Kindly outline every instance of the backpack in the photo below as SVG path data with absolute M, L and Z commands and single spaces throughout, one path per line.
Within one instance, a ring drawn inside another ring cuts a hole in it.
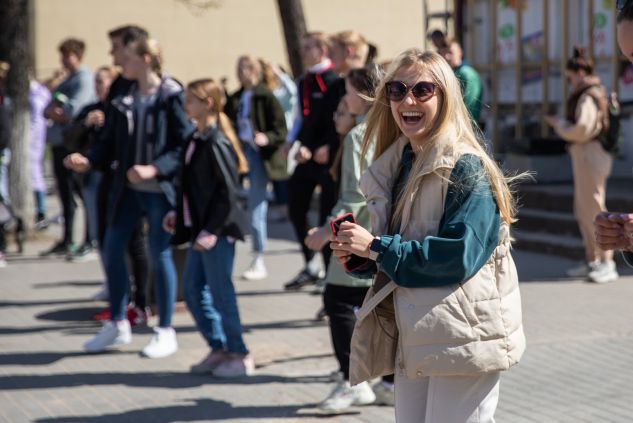
M 620 138 L 620 122 L 621 112 L 620 105 L 615 92 L 613 92 L 606 98 L 607 106 L 607 115 L 603 119 L 603 128 L 597 139 L 605 151 L 615 155 L 619 152 Z M 601 108 L 601 100 L 595 94 L 588 90 L 597 85 L 592 85 L 587 87 L 579 93 L 579 96 L 585 92 L 594 100 L 599 109 Z
M 620 122 L 621 112 L 620 105 L 618 101 L 616 93 L 613 91 L 607 100 L 608 106 L 608 127 L 602 131 L 598 138 L 605 151 L 615 154 L 619 151 L 620 141 Z

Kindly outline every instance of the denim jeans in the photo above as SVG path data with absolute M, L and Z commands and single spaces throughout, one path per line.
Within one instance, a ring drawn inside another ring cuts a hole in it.
M 171 235 L 162 229 L 162 219 L 171 207 L 164 194 L 158 193 L 139 192 L 126 188 L 121 199 L 120 209 L 113 221 L 108 224 L 105 235 L 103 257 L 110 297 L 110 311 L 113 320 L 124 320 L 128 293 L 129 275 L 125 257 L 129 241 L 140 219 L 145 215 L 149 228 L 149 240 L 150 262 L 155 280 L 156 301 L 158 306 L 160 327 L 170 327 L 176 295 L 177 278 L 170 245 Z
M 83 198 L 86 215 L 87 235 L 86 243 L 96 244 L 98 239 L 98 227 L 97 198 L 98 190 L 102 177 L 102 172 L 93 170 L 83 175 L 81 190 Z
M 267 210 L 268 206 L 267 199 L 267 188 L 268 178 L 263 161 L 259 153 L 249 143 L 243 143 L 243 148 L 249 167 L 249 176 L 248 206 L 251 216 L 252 238 L 252 251 L 258 253 L 263 252 L 267 238 Z
M 34 191 L 34 195 L 35 201 L 36 211 L 39 216 L 45 216 L 46 212 L 45 195 L 47 194 L 43 191 Z
M 243 340 L 241 323 L 234 286 L 231 278 L 235 253 L 235 245 L 224 237 L 219 237 L 216 245 L 210 250 L 199 252 L 191 248 L 188 253 L 183 276 L 183 292 L 188 307 L 196 323 L 198 329 L 209 345 L 214 350 L 225 349 L 233 353 L 247 354 L 248 352 Z

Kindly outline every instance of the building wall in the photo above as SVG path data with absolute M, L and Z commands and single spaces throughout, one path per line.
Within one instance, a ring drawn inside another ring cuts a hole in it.
M 110 63 L 107 30 L 121 25 L 133 23 L 146 27 L 164 48 L 165 70 L 184 82 L 195 78 L 207 76 L 218 78 L 228 75 L 230 86 L 235 87 L 235 62 L 239 55 L 249 53 L 280 63 L 288 68 L 282 29 L 275 0 L 218 0 L 219 7 L 197 12 L 179 0 L 33 0 L 34 37 L 36 76 L 41 79 L 49 76 L 60 67 L 57 46 L 65 38 L 71 36 L 82 39 L 88 44 L 84 61 L 91 68 Z M 304 12 L 309 30 L 321 30 L 329 33 L 349 29 L 358 30 L 379 47 L 379 60 L 389 59 L 408 47 L 423 47 L 425 34 L 422 1 L 401 0 L 303 0 Z M 444 0 L 429 0 L 433 3 L 444 6 Z

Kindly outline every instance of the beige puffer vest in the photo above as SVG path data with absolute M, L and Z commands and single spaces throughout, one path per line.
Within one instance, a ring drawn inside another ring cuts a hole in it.
M 522 324 L 521 300 L 516 269 L 510 253 L 509 225 L 501 224 L 498 246 L 486 264 L 470 279 L 460 284 L 436 288 L 399 288 L 392 280 L 385 289 L 394 289 L 394 306 L 399 334 L 396 370 L 409 378 L 432 376 L 472 375 L 507 369 L 518 362 L 526 348 Z M 450 174 L 456 162 L 463 153 L 481 154 L 466 147 L 447 147 L 453 143 L 439 143 L 425 153 L 426 159 L 419 188 L 403 211 L 401 233 L 404 240 L 421 240 L 430 235 L 436 235 L 443 212 Z M 388 220 L 391 215 L 391 192 L 401 159 L 403 149 L 408 140 L 402 137 L 382 154 L 368 169 L 361 180 L 361 189 L 366 196 L 371 217 L 373 232 L 378 235 L 387 233 Z M 359 316 L 366 315 L 368 310 L 360 309 Z

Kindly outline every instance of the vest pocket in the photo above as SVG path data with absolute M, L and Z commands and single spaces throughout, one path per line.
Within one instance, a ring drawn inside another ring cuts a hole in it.
M 414 295 L 406 295 L 415 289 L 398 288 L 396 295 L 396 311 L 398 327 L 400 332 L 402 347 L 417 346 L 435 344 L 457 343 L 468 342 L 478 339 L 473 328 L 478 322 L 473 310 L 465 311 L 467 307 L 461 304 L 467 301 L 458 288 L 453 290 L 428 288 L 416 290 L 425 291 L 425 299 L 429 300 L 433 297 L 442 297 L 432 304 L 422 302 Z

